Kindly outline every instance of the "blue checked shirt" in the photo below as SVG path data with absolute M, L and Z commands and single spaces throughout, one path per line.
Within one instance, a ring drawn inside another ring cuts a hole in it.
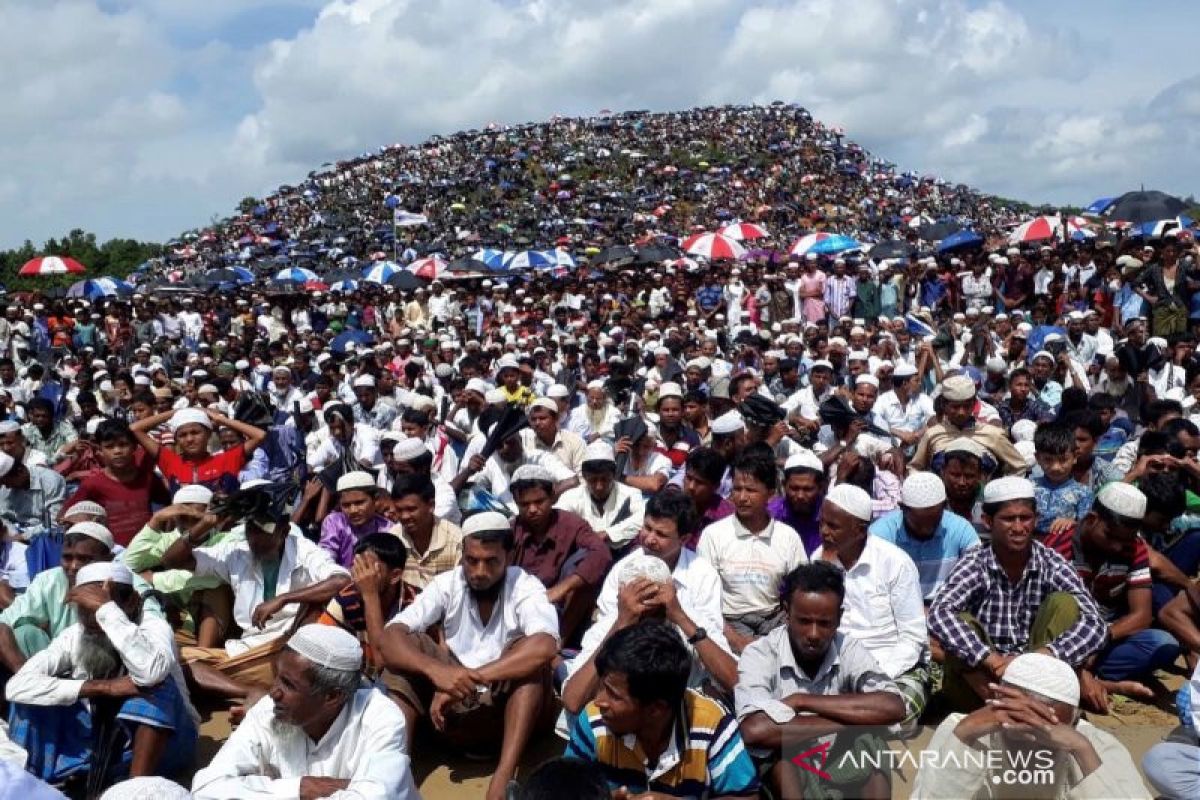
M 704 311 L 710 311 L 720 305 L 723 300 L 723 291 L 721 285 L 711 284 L 703 286 L 697 290 L 695 294 L 697 302 Z
M 1019 581 L 1013 585 L 996 560 L 992 547 L 973 548 L 962 555 L 931 605 L 928 618 L 930 632 L 940 640 L 947 650 L 975 667 L 994 649 L 1001 654 L 1019 653 L 1026 647 L 1031 627 L 1041 605 L 1052 592 L 1068 592 L 1079 602 L 1080 618 L 1074 625 L 1051 642 L 1047 647 L 1055 656 L 1075 666 L 1104 646 L 1108 637 L 1108 627 L 1091 595 L 1072 566 L 1057 553 L 1034 541 L 1030 558 Z M 967 611 L 982 625 L 992 644 L 988 645 L 957 615 Z

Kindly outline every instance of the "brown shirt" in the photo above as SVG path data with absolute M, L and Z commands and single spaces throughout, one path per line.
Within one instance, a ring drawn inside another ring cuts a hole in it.
M 515 544 L 510 563 L 523 569 L 540 580 L 549 589 L 570 575 L 578 575 L 588 586 L 599 588 L 611 564 L 610 549 L 602 538 L 596 534 L 583 518 L 571 512 L 555 509 L 552 513 L 551 523 L 544 537 L 538 542 L 518 518 L 513 523 Z

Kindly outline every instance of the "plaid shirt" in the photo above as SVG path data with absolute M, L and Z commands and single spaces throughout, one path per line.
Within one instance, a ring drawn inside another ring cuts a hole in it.
M 1077 573 L 1065 559 L 1039 542 L 1034 542 L 1029 560 L 1019 581 L 1014 586 L 997 562 L 992 547 L 973 548 L 961 556 L 930 607 L 928 620 L 930 632 L 940 640 L 947 650 L 975 667 L 994 649 L 1004 654 L 1021 652 L 1027 644 L 1031 627 L 1040 607 L 1048 595 L 1055 592 L 1068 592 L 1077 599 L 1081 614 L 1077 622 L 1049 644 L 1048 649 L 1057 657 L 1075 666 L 1105 645 L 1108 635 L 1108 628 L 1094 600 Z M 965 611 L 973 615 L 986 632 L 992 644 L 988 646 L 958 614 Z

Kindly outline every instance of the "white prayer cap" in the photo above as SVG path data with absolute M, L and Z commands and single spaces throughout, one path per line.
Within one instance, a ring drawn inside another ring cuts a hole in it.
M 731 410 L 713 420 L 711 424 L 711 429 L 713 434 L 722 435 L 729 435 L 745 429 L 744 421 L 740 413 L 735 410 Z
M 1116 481 L 1107 484 L 1096 494 L 1096 500 L 1109 511 L 1120 516 L 1134 520 L 1142 520 L 1147 510 L 1147 498 L 1138 488 L 1128 483 Z
M 670 397 L 682 397 L 682 389 L 678 383 L 672 382 L 664 382 L 659 389 L 658 396 L 660 400 Z
M 972 439 L 965 437 L 960 437 L 953 440 L 946 446 L 942 452 L 946 454 L 957 452 L 968 453 L 982 460 L 985 454 L 985 449 L 979 444 Z
M 869 523 L 872 518 L 872 503 L 870 495 L 860 487 L 844 483 L 838 483 L 827 492 L 825 499 L 825 503 L 831 503 L 856 518 Z
M 1052 656 L 1036 652 L 1021 654 L 1011 661 L 1005 670 L 1002 680 L 1004 684 L 1027 690 L 1048 699 L 1065 703 L 1073 707 L 1078 707 L 1080 699 L 1080 684 L 1073 668 L 1065 662 Z
M 1007 364 L 1003 358 L 996 356 L 987 359 L 985 364 L 987 371 L 995 373 L 1004 373 L 1007 369 Z
M 945 503 L 947 498 L 945 488 L 941 478 L 931 472 L 914 472 L 905 479 L 902 485 L 902 504 L 908 508 L 919 509 L 929 508 Z
M 473 515 L 464 520 L 461 527 L 464 535 L 474 534 L 492 531 L 503 531 L 510 530 L 510 522 L 504 515 L 497 512 L 482 512 Z
M 971 378 L 964 375 L 954 375 L 944 379 L 941 385 L 941 396 L 950 401 L 963 401 L 972 399 L 976 393 L 975 385 Z
M 857 350 L 849 353 L 847 357 L 849 361 L 869 361 L 869 351 Z
M 635 551 L 620 561 L 618 576 L 618 589 L 640 578 L 646 578 L 655 583 L 669 583 L 672 578 L 670 569 L 662 559 L 642 551 Z
M 190 800 L 192 795 L 188 790 L 173 781 L 165 778 L 153 776 L 142 776 L 129 779 L 113 785 L 101 795 L 100 800 Z
M 546 397 L 541 397 L 533 401 L 530 405 L 527 413 L 531 413 L 536 408 L 540 408 L 548 411 L 555 415 L 559 414 L 559 409 L 557 403 L 552 398 Z
M 15 420 L 5 420 L 0 422 L 0 435 L 19 432 L 21 431 L 21 426 L 19 422 Z
M 666 347 L 658 347 L 652 352 L 656 356 L 670 356 L 670 350 Z
M 0 478 L 7 476 L 14 466 L 15 462 L 13 458 L 6 453 L 0 452 Z
M 1036 463 L 1036 448 L 1035 443 L 1031 440 L 1026 441 L 1018 441 L 1014 442 L 1014 447 L 1024 460 L 1027 468 L 1032 468 Z
M 605 441 L 598 440 L 585 447 L 583 462 L 596 461 L 615 462 L 615 453 L 613 447 Z
M 342 492 L 356 490 L 374 490 L 377 486 L 374 478 L 371 474 L 364 471 L 352 471 L 344 474 L 338 478 L 336 485 L 336 492 Z
M 496 389 L 491 389 L 485 393 L 485 401 L 489 404 L 498 404 L 507 402 L 507 397 L 504 391 L 498 388 Z
M 466 382 L 465 390 L 475 392 L 481 395 L 486 395 L 490 388 L 486 381 L 479 378 L 472 378 Z
M 212 491 L 200 484 L 191 484 L 180 487 L 174 494 L 172 500 L 172 504 L 199 504 L 207 506 L 212 499 L 213 495 Z
M 1033 500 L 1035 496 L 1033 483 L 1026 478 L 1014 476 L 1007 476 L 990 481 L 984 486 L 983 495 L 983 503 L 988 504 L 1005 502 L 1015 500 Z
M 824 466 L 819 457 L 809 449 L 802 449 L 788 457 L 784 465 L 784 471 L 785 475 L 792 470 L 805 469 L 813 470 L 819 473 L 823 474 L 825 470 Z
M 570 389 L 566 386 L 562 384 L 552 384 L 547 391 L 547 397 L 555 399 L 565 399 L 570 397 L 571 393 Z
M 554 478 L 552 473 L 545 467 L 538 464 L 524 464 L 516 469 L 512 475 L 511 482 L 524 481 L 541 481 L 554 483 Z
M 811 363 L 810 371 L 818 369 L 827 369 L 832 371 L 833 367 L 831 362 L 826 359 L 817 359 Z
M 495 369 L 497 374 L 505 369 L 519 369 L 519 365 L 516 360 L 508 356 L 504 356 L 496 362 Z
M 78 517 L 89 516 L 94 516 L 103 519 L 107 519 L 107 512 L 102 506 L 93 501 L 81 501 L 74 504 L 62 513 L 62 517 L 65 522 Z
M 906 362 L 901 362 L 896 365 L 893 371 L 893 378 L 898 379 L 906 379 L 915 376 L 917 372 L 916 368 L 912 365 Z
M 114 543 L 113 536 L 107 527 L 97 522 L 79 522 L 67 529 L 66 534 L 81 534 L 90 538 L 94 539 L 104 545 L 108 550 L 112 550 Z
M 860 384 L 868 384 L 878 388 L 880 384 L 878 378 L 872 375 L 863 373 L 857 376 L 855 383 L 856 386 Z
M 103 583 L 107 581 L 133 586 L 133 574 L 123 563 L 114 561 L 92 562 L 80 568 L 76 575 L 75 585 L 80 586 L 92 583 Z
M 198 424 L 210 430 L 213 428 L 212 423 L 208 416 L 203 410 L 195 408 L 187 408 L 176 411 L 172 416 L 169 424 L 172 432 L 176 432 L 185 425 L 192 424 Z
M 314 407 L 311 399 L 306 397 L 298 401 L 298 414 L 304 414 L 313 413 Z
M 315 664 L 332 669 L 347 672 L 354 672 L 360 669 L 362 661 L 362 649 L 357 637 L 338 626 L 317 624 L 308 624 L 300 627 L 288 641 L 286 646 Z
M 603 390 L 605 387 L 605 383 L 603 379 L 595 379 L 587 383 L 586 388 L 589 390 Z
M 353 388 L 367 387 L 368 388 L 374 388 L 376 384 L 375 379 L 372 375 L 367 374 L 363 374 L 356 377 L 353 381 Z
M 418 458 L 428 451 L 423 442 L 419 439 L 415 437 L 405 437 L 396 443 L 392 452 L 392 458 L 396 461 L 410 461 Z
M 1037 428 L 1037 423 L 1031 420 L 1024 419 L 1015 422 L 1011 428 L 1011 435 L 1015 442 L 1033 441 Z

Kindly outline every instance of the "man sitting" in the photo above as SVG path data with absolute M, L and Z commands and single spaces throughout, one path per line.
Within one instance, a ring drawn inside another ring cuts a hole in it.
M 645 503 L 641 492 L 616 479 L 615 455 L 612 446 L 603 441 L 596 441 L 585 449 L 581 466 L 583 484 L 563 493 L 555 504 L 556 508 L 573 513 L 584 519 L 597 534 L 603 537 L 614 553 L 622 551 L 631 544 L 641 529 Z
M 768 510 L 772 517 L 795 530 L 800 537 L 806 552 L 810 556 L 820 546 L 819 518 L 822 501 L 827 482 L 824 464 L 814 453 L 806 449 L 789 457 L 784 465 L 782 493 L 768 501 Z
M 436 577 L 414 602 L 390 621 L 380 644 L 385 665 L 398 676 L 397 690 L 414 715 L 428 715 L 435 729 L 453 746 L 462 747 L 501 740 L 500 756 L 487 790 L 487 800 L 501 800 L 544 709 L 549 702 L 549 669 L 559 642 L 557 614 L 541 582 L 518 567 L 509 567 L 514 538 L 507 519 L 497 512 L 482 512 L 465 521 L 462 566 Z M 444 643 L 438 644 L 425 632 L 440 624 Z
M 1001 680 L 1009 664 L 1022 652 L 1040 651 L 1077 666 L 1105 646 L 1109 631 L 1095 603 L 1074 569 L 1058 554 L 1033 539 L 1036 510 L 1033 484 L 1025 478 L 1007 477 L 991 481 L 984 489 L 983 516 L 990 529 L 990 546 L 973 549 L 962 555 L 929 609 L 929 629 L 946 651 L 943 692 L 953 708 L 969 711 L 979 707 L 990 694 L 987 684 Z
M 913 800 L 956 800 L 999 797 L 1009 793 L 1076 800 L 1095 798 L 1126 798 L 1136 800 L 1150 797 L 1128 752 L 1116 738 L 1080 718 L 1080 685 L 1071 665 L 1044 653 L 1027 653 L 1014 657 L 989 695 L 990 703 L 969 714 L 951 714 L 938 726 L 926 750 L 943 756 L 919 769 L 912 793 Z M 1032 769 L 1052 770 L 1053 782 L 1040 782 L 1034 791 L 1030 784 L 1017 784 L 1019 776 Z
M 584 456 L 585 443 L 582 437 L 573 431 L 560 428 L 558 404 L 551 398 L 539 398 L 531 403 L 528 410 L 529 427 L 520 432 L 522 447 L 527 452 L 541 452 L 555 457 L 565 466 L 578 476 Z
M 398 523 L 391 528 L 390 535 L 398 537 L 408 553 L 404 568 L 405 599 L 409 600 L 421 591 L 438 575 L 455 569 L 461 559 L 463 534 L 458 525 L 436 515 L 436 489 L 428 476 L 417 474 L 398 475 L 392 490 L 392 512 Z
M 734 718 L 717 702 L 687 687 L 693 661 L 675 629 L 658 621 L 644 621 L 614 633 L 595 656 L 600 686 L 594 701 L 572 718 L 566 756 L 601 766 L 615 797 L 757 797 L 758 783 L 754 765 L 745 749 Z
M 98 560 L 79 569 L 65 600 L 75 607 L 79 620 L 59 633 L 47 648 L 29 658 L 6 684 L 6 697 L 12 705 L 12 739 L 29 753 L 28 770 L 46 781 L 59 781 L 89 771 L 89 785 L 102 789 L 110 773 L 126 763 L 132 776 L 172 773 L 187 767 L 196 742 L 198 717 L 187 698 L 187 689 L 176 657 L 172 629 L 163 619 L 143 614 L 142 599 L 133 586 L 134 575 L 122 564 Z
M 896 546 L 881 538 L 869 535 L 867 529 L 872 513 L 870 496 L 860 487 L 838 483 L 827 493 L 822 510 L 822 546 L 814 554 L 813 561 L 826 560 L 845 571 L 845 612 L 841 619 L 840 631 L 862 643 L 872 655 L 884 673 L 895 682 L 905 702 L 904 725 L 914 725 L 928 699 L 930 681 L 928 639 L 918 573 L 911 559 Z
M 65 482 L 62 476 L 47 467 L 26 464 L 16 461 L 9 453 L 0 452 L 0 521 L 20 538 L 26 541 L 33 535 L 48 528 L 58 518 L 65 496 Z
M 975 415 L 976 397 L 976 388 L 972 379 L 964 375 L 955 375 L 946 378 L 941 385 L 941 400 L 944 404 L 940 423 L 930 426 L 921 437 L 909 466 L 911 470 L 921 471 L 929 469 L 934 457 L 943 451 L 950 442 L 961 437 L 970 439 L 995 456 L 1005 474 L 1025 474 L 1026 463 L 1003 429 L 997 426 L 977 422 Z
M 869 533 L 896 545 L 912 559 L 918 570 L 922 595 L 926 603 L 932 600 L 962 553 L 980 544 L 978 535 L 969 521 L 946 509 L 947 495 L 942 479 L 932 473 L 915 471 L 903 481 L 901 508 L 885 515 L 870 525 Z
M 516 504 L 511 492 L 511 478 L 518 468 L 529 463 L 543 467 L 550 472 L 554 483 L 553 492 L 555 498 L 578 484 L 578 477 L 556 457 L 545 452 L 524 450 L 519 434 L 514 433 L 503 441 L 492 455 L 485 459 L 478 451 L 466 459 L 466 466 L 449 482 L 456 492 L 460 492 L 469 485 L 477 496 L 471 503 L 484 507 L 504 506 L 509 512 L 516 512 Z M 498 421 L 491 424 L 485 434 L 489 434 Z
M 337 509 L 328 514 L 321 523 L 319 546 L 327 552 L 337 564 L 348 569 L 352 561 L 356 545 L 365 536 L 389 530 L 393 524 L 376 510 L 378 490 L 375 477 L 370 473 L 363 471 L 352 471 L 341 475 L 336 482 Z
M 372 687 L 361 684 L 362 651 L 355 637 L 341 629 L 320 625 L 305 625 L 298 629 L 277 657 L 272 691 L 257 702 L 208 765 L 196 773 L 191 786 L 195 800 L 223 800 L 253 797 L 350 797 L 377 800 L 415 800 L 420 797 L 413 783 L 406 742 L 404 717 L 390 700 Z
M 843 572 L 827 562 L 820 561 L 799 566 L 784 578 L 780 593 L 786 624 L 748 646 L 741 656 L 736 694 L 736 709 L 743 737 L 750 748 L 779 753 L 803 752 L 816 740 L 833 743 L 823 765 L 834 788 L 857 797 L 891 797 L 887 774 L 877 770 L 848 768 L 842 754 L 881 749 L 883 742 L 867 729 L 860 733 L 849 730 L 896 724 L 906 715 L 905 703 L 898 687 L 882 670 L 868 649 L 856 639 L 839 632 L 845 595 Z M 770 773 L 774 791 L 782 798 L 810 797 L 816 791 L 814 774 L 797 768 L 784 757 L 775 762 Z

